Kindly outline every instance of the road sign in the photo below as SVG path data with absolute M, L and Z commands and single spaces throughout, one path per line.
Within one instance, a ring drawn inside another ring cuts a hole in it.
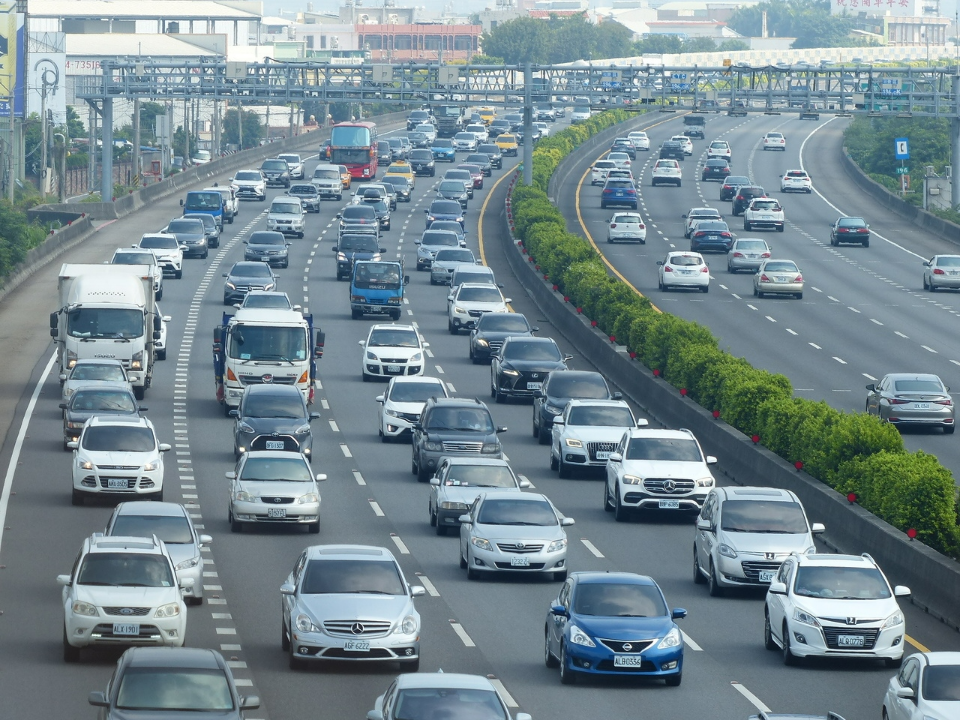
M 909 159 L 909 155 L 908 138 L 895 138 L 895 158 L 898 160 L 904 160 Z
M 880 78 L 880 87 L 881 95 L 894 96 L 899 96 L 902 92 L 902 80 L 899 78 Z
M 671 74 L 671 89 L 675 91 L 685 91 L 690 89 L 690 85 L 687 81 L 687 74 L 675 72 Z
M 621 87 L 621 71 L 603 71 L 601 74 L 601 86 L 605 88 L 617 88 Z
M 896 174 L 901 175 L 908 174 L 909 172 L 909 168 L 907 167 L 897 167 L 896 170 Z

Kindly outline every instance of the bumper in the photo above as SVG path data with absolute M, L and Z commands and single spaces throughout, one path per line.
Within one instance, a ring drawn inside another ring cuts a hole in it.
M 638 201 L 637 197 L 605 197 L 601 196 L 601 203 L 607 207 L 614 206 L 625 206 L 636 210 L 638 206 Z
M 932 410 L 928 412 L 918 411 L 895 411 L 891 408 L 884 407 L 882 417 L 893 425 L 927 425 L 952 427 L 955 422 L 954 414 L 950 408 L 944 408 L 940 410 Z
M 265 183 L 267 187 L 284 187 L 289 186 L 290 180 L 279 177 L 271 178 L 267 177 Z
M 662 184 L 671 184 L 675 185 L 680 186 L 682 179 L 680 176 L 658 176 L 654 175 L 652 179 L 652 184 L 655 186 Z
M 564 447 L 562 451 L 563 462 L 575 467 L 585 468 L 604 469 L 607 465 L 607 459 L 591 459 L 587 450 L 583 448 L 576 448 Z
M 474 571 L 483 572 L 506 572 L 528 574 L 549 573 L 564 569 L 566 565 L 566 549 L 551 553 L 544 551 L 532 553 L 515 553 L 503 552 L 498 549 L 491 551 L 483 550 L 473 546 L 470 550 L 470 566 Z M 520 566 L 512 565 L 518 561 L 525 562 L 529 565 Z
M 400 363 L 387 363 L 367 360 L 365 358 L 363 368 L 363 374 L 373 377 L 378 377 L 387 378 L 397 376 L 416 376 L 423 374 L 424 366 L 422 360 L 414 365 L 406 362 Z
M 727 175 L 726 173 L 702 173 L 701 177 L 702 181 L 715 180 L 723 182 L 726 179 Z
M 342 638 L 329 636 L 323 633 L 305 633 L 294 631 L 291 638 L 291 650 L 294 657 L 300 660 L 309 661 L 331 660 L 337 661 L 377 662 L 403 660 L 413 660 L 419 657 L 420 653 L 419 635 L 398 635 L 392 634 L 385 637 L 361 639 L 369 642 L 369 650 L 361 652 L 348 651 L 343 648 L 347 641 L 354 641 L 359 638 Z
M 456 510 L 444 509 L 438 507 L 436 513 L 438 527 L 444 527 L 459 528 L 460 524 L 459 517 L 469 511 L 468 509 Z
M 640 510 L 695 511 L 699 511 L 706 497 L 709 488 L 703 488 L 704 492 L 702 495 L 686 495 L 678 497 L 671 497 L 664 495 L 655 495 L 643 490 L 641 486 L 628 486 L 620 485 L 617 490 L 621 495 L 621 505 L 626 508 Z
M 152 495 L 161 491 L 163 487 L 163 471 L 106 472 L 102 473 L 97 470 L 88 470 L 78 469 L 75 464 L 73 475 L 73 488 L 75 492 L 82 493 L 92 496 L 99 496 L 122 499 L 127 499 L 140 496 Z
M 158 260 L 158 263 L 161 267 L 164 275 L 170 274 L 174 274 L 182 270 L 182 261 Z M 206 246 L 205 240 L 202 247 Z
M 781 192 L 796 191 L 804 192 L 808 193 L 812 192 L 812 188 L 810 185 L 802 184 L 788 184 L 781 186 Z
M 400 417 L 383 414 L 381 414 L 381 431 L 384 436 L 391 438 L 398 438 L 402 436 L 409 436 L 412 432 L 412 422 Z
M 728 253 L 732 246 L 732 240 L 729 243 L 725 242 L 699 241 L 691 240 L 691 251 L 700 252 L 709 252 Z
M 231 509 L 233 519 L 238 522 L 245 523 L 280 524 L 293 525 L 318 523 L 320 503 L 312 503 L 300 504 L 295 502 L 281 505 L 267 505 L 263 503 L 234 502 Z M 283 514 L 279 517 L 274 516 Z
M 242 200 L 245 199 L 257 200 L 265 197 L 265 191 L 251 188 L 252 189 L 241 189 L 236 192 L 237 198 Z
M 284 235 L 298 235 L 304 233 L 304 226 L 301 222 L 300 224 L 280 225 L 275 225 L 271 227 L 269 223 L 266 229 L 282 233 Z
M 125 616 L 110 616 L 102 613 L 99 617 L 78 616 L 71 613 L 65 619 L 65 630 L 67 641 L 72 647 L 111 646 L 160 646 L 181 647 L 184 643 L 186 624 L 185 612 L 174 618 L 158 618 L 145 616 L 136 622 L 126 622 Z M 138 625 L 138 635 L 114 634 L 115 626 L 122 624 Z
M 663 286 L 672 288 L 679 287 L 699 288 L 709 286 L 709 274 L 705 273 L 698 273 L 695 275 L 687 277 L 680 276 L 676 277 L 669 277 L 672 275 L 676 275 L 676 273 L 664 273 Z
M 284 266 L 288 261 L 288 255 L 272 255 L 268 256 L 250 255 L 245 254 L 244 259 L 246 261 L 265 261 L 272 267 L 277 267 Z
M 449 285 L 452 278 L 453 268 L 436 267 L 431 264 L 431 281 L 440 284 Z
M 646 234 L 645 232 L 638 232 L 636 233 L 630 233 L 612 234 L 608 235 L 608 240 L 611 242 L 645 242 Z
M 731 259 L 728 263 L 728 268 L 734 270 L 748 270 L 753 272 L 757 271 L 762 263 L 762 260 L 736 259 L 735 260 Z
M 479 317 L 454 315 L 450 322 L 456 329 L 471 329 L 475 328 L 479 320 Z
M 397 314 L 401 313 L 401 306 L 396 304 L 351 303 L 351 310 L 367 314 Z
M 469 457 L 491 459 L 503 459 L 502 449 L 495 453 L 484 453 L 477 451 L 459 451 L 452 450 L 430 451 L 423 450 L 420 454 L 420 466 L 434 474 L 441 459 L 445 457 Z
M 656 650 L 654 646 L 641 653 L 621 654 L 615 653 L 598 641 L 595 648 L 569 644 L 565 645 L 568 661 L 568 669 L 585 674 L 608 675 L 635 675 L 655 677 L 679 675 L 683 668 L 683 655 L 682 646 L 665 650 Z M 622 667 L 614 665 L 616 656 L 640 659 L 640 665 Z
M 904 653 L 904 645 L 905 625 L 900 625 L 877 633 L 875 644 L 872 649 L 860 648 L 840 649 L 835 642 L 827 643 L 824 632 L 839 631 L 846 635 L 850 635 L 849 629 L 828 626 L 817 628 L 795 622 L 787 619 L 787 628 L 790 635 L 792 653 L 798 657 L 835 657 L 900 659 Z M 862 628 L 867 646 L 871 637 L 877 632 L 877 628 Z
M 793 294 L 802 292 L 803 288 L 803 284 L 787 283 L 761 283 L 757 286 L 759 292 L 771 294 Z
M 748 219 L 745 215 L 744 222 L 745 224 L 749 224 L 752 229 L 774 229 L 781 230 L 784 226 L 784 220 L 764 220 Z

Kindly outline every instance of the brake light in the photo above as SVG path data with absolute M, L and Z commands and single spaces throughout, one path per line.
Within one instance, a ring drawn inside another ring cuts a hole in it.
M 739 252 L 734 252 L 733 255 L 735 257 L 744 257 L 743 253 Z
M 645 225 L 642 223 L 639 224 L 639 229 L 645 229 Z
M 934 401 L 935 404 L 937 404 L 945 406 L 951 406 L 953 402 L 949 399 L 944 399 L 946 400 L 942 400 Z
M 673 271 L 672 267 L 668 266 L 664 266 L 664 272 L 671 272 Z
M 859 228 L 857 232 L 864 233 L 868 232 L 868 229 L 866 228 Z
M 905 404 L 911 401 L 903 399 L 897 398 L 891 398 L 888 402 L 892 405 L 896 405 Z
M 694 237 L 701 237 L 706 234 L 705 233 L 701 231 L 699 231 L 695 233 Z
M 724 237 L 728 238 L 732 236 L 731 235 L 729 232 L 725 232 L 721 233 L 721 236 Z
M 938 268 L 933 269 L 933 274 L 942 275 L 946 274 L 945 273 L 942 269 Z
M 771 253 L 767 252 L 763 253 L 761 255 L 762 258 L 767 258 L 771 257 Z
M 709 269 L 707 266 L 703 266 L 701 269 L 701 273 L 709 273 Z
M 612 223 L 610 226 L 611 229 L 616 228 L 616 223 Z
M 761 274 L 759 278 L 760 282 L 765 282 L 769 284 L 770 280 L 765 274 Z
M 795 278 L 794 281 L 796 283 L 802 283 L 803 281 L 803 276 L 798 274 Z
M 842 227 L 838 229 L 838 232 L 845 233 L 849 231 L 847 228 L 843 227 Z

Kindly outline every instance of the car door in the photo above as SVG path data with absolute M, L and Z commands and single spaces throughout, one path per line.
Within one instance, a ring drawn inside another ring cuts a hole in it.
M 291 572 L 285 581 L 286 584 L 291 584 L 298 589 L 306 562 L 307 555 L 304 551 L 298 558 Z M 288 620 L 287 624 L 288 626 L 293 622 L 291 617 L 296 601 L 296 595 L 289 595 L 281 594 L 283 612 L 284 618 Z
M 551 615 L 553 622 L 548 622 L 546 631 L 548 635 L 548 639 L 550 650 L 556 657 L 560 657 L 562 640 L 566 626 L 569 622 L 569 614 L 571 606 L 570 602 L 572 595 L 574 582 L 573 578 L 568 578 L 562 586 L 555 603 L 557 605 L 561 605 L 567 610 L 567 617 L 553 614 Z
M 560 417 L 564 423 L 559 425 L 554 421 L 551 425 L 551 458 L 554 450 L 556 449 L 558 461 L 562 456 L 562 449 L 561 444 L 563 435 L 568 423 L 570 410 L 569 402 L 565 407 Z
M 774 636 L 780 636 L 784 617 L 793 610 L 790 606 L 790 590 L 795 562 L 789 559 L 783 562 L 776 577 L 776 581 L 784 583 L 787 589 L 784 595 L 768 593 L 767 607 L 769 615 L 771 631 Z
M 613 454 L 607 461 L 606 470 L 607 475 L 606 480 L 608 494 L 610 498 L 615 498 L 619 492 L 618 484 L 618 480 L 622 470 L 628 439 L 628 435 L 626 432 L 622 437 L 614 453 L 619 456 L 621 460 L 614 460 Z
M 896 677 L 895 686 L 912 688 L 915 698 L 901 698 L 893 695 L 889 709 L 889 720 L 921 720 L 923 716 L 918 707 L 917 700 L 919 694 L 920 664 L 919 660 L 914 657 L 906 660 Z
M 705 530 L 697 529 L 695 547 L 697 554 L 698 567 L 709 569 L 713 548 L 716 543 L 717 524 L 721 507 L 716 493 L 711 491 L 701 510 L 698 521 L 706 521 L 710 523 L 710 528 Z

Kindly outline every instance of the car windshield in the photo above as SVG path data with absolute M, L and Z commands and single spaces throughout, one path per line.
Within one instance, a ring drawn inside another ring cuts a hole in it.
M 763 268 L 764 272 L 779 272 L 796 273 L 800 271 L 794 262 L 788 261 L 770 261 L 765 264 Z
M 667 615 L 667 610 L 662 595 L 657 587 L 652 585 L 617 583 L 600 583 L 584 582 L 577 585 L 573 600 L 573 609 L 576 614 L 603 617 L 657 617 Z
M 219 193 L 215 191 L 189 192 L 184 207 L 193 210 L 217 210 L 221 208 L 223 200 Z
M 140 587 L 174 587 L 174 581 L 169 562 L 164 556 L 155 554 L 118 552 L 104 553 L 87 553 L 78 570 L 76 583 L 81 585 Z
M 194 218 L 200 221 L 203 226 L 208 229 L 212 229 L 215 225 L 215 221 L 212 215 L 206 214 L 191 214 L 184 217 L 189 218 Z
M 772 139 L 779 139 L 783 137 L 781 133 L 772 132 L 767 134 L 767 138 Z
M 430 414 L 426 426 L 426 430 L 439 431 L 454 431 L 492 433 L 495 429 L 488 411 L 481 408 L 451 408 L 441 407 L 433 410 Z
M 699 256 L 683 255 L 674 255 L 668 259 L 667 264 L 673 266 L 698 266 L 702 264 L 702 260 Z
M 91 364 L 78 363 L 74 368 L 70 376 L 71 380 L 113 381 L 122 382 L 126 381 L 123 368 L 117 365 Z
M 549 396 L 556 398 L 606 399 L 610 396 L 606 385 L 601 376 L 597 375 L 588 376 L 578 375 L 570 375 L 562 372 L 550 374 L 545 391 Z
M 941 383 L 937 380 L 925 379 L 913 379 L 909 380 L 897 380 L 893 383 L 895 392 L 911 392 L 942 393 L 944 389 Z
M 255 171 L 241 171 L 235 174 L 235 180 L 250 181 L 259 181 L 262 179 L 260 173 Z
M 562 357 L 558 348 L 555 343 L 532 340 L 523 340 L 519 341 L 509 341 L 503 348 L 503 359 L 518 360 L 560 361 Z
M 451 466 L 444 479 L 444 486 L 462 486 L 508 488 L 514 488 L 518 487 L 517 481 L 510 468 L 504 465 L 461 465 L 457 464 Z
M 405 382 L 401 383 L 395 383 L 391 389 L 389 397 L 391 401 L 399 403 L 425 403 L 430 397 L 445 397 L 446 395 L 441 385 L 436 382 Z
M 440 183 L 439 188 L 439 192 L 450 192 L 460 194 L 465 193 L 464 182 L 457 180 L 445 180 Z
M 98 452 L 149 452 L 154 450 L 156 446 L 154 435 L 149 427 L 107 426 L 88 426 L 82 436 L 81 446 L 84 450 Z
M 237 277 L 264 278 L 271 278 L 272 274 L 268 265 L 260 263 L 238 263 L 230 270 L 230 276 Z
M 397 566 L 393 561 L 315 559 L 309 561 L 305 569 L 300 589 L 300 594 L 360 594 L 405 595 L 406 591 Z
M 780 211 L 780 207 L 778 201 L 768 200 L 758 200 L 753 202 L 752 210 Z
M 499 289 L 494 286 L 486 286 L 482 287 L 462 287 L 457 296 L 457 300 L 464 302 L 477 302 L 502 303 L 503 299 Z
M 339 247 L 339 251 L 364 252 L 375 254 L 379 252 L 379 247 L 376 237 L 369 235 L 346 235 L 340 238 Z
M 417 720 L 432 719 L 443 720 L 455 718 L 465 720 L 509 720 L 509 716 L 504 710 L 495 692 L 491 690 L 468 689 L 444 687 L 439 689 L 417 688 L 401 690 L 398 694 L 393 715 L 394 720 Z
M 112 264 L 119 264 L 136 265 L 140 264 L 153 265 L 156 263 L 156 259 L 152 252 L 117 252 L 112 259 Z
M 391 289 L 396 289 L 400 287 L 400 265 L 392 263 L 361 263 L 356 266 L 353 281 L 354 286 L 360 288 Z
M 880 571 L 874 567 L 800 566 L 798 570 L 793 590 L 797 595 L 807 597 L 837 599 L 885 599 L 891 597 L 890 589 Z
M 490 272 L 477 272 L 472 270 L 462 270 L 458 269 L 455 273 L 450 285 L 455 286 L 466 283 L 481 283 L 494 285 L 494 275 Z
M 484 314 L 479 321 L 477 331 L 494 332 L 509 332 L 526 333 L 530 332 L 530 328 L 524 316 L 510 313 L 495 313 L 491 314 Z
M 636 424 L 630 411 L 627 407 L 604 406 L 576 406 L 571 409 L 566 424 L 570 426 L 595 426 L 618 427 L 632 427 Z
M 960 702 L 960 665 L 934 665 L 927 667 L 923 674 L 922 695 L 925 700 L 933 702 Z
M 419 339 L 415 331 L 395 328 L 387 328 L 383 329 L 376 329 L 371 332 L 366 347 L 393 347 L 416 348 L 420 346 Z
M 74 412 L 102 412 L 133 413 L 137 411 L 136 403 L 131 393 L 120 390 L 92 390 L 79 390 L 72 399 L 70 409 Z
M 463 132 L 455 134 L 455 139 L 471 141 L 475 141 L 475 135 L 471 132 Z
M 128 667 L 121 675 L 116 704 L 118 709 L 136 711 L 228 711 L 234 708 L 233 697 L 227 677 L 222 670 L 193 668 L 185 669 L 162 667 Z
M 714 149 L 725 149 L 728 147 L 726 142 L 720 141 L 714 141 L 710 147 Z
M 286 162 L 282 160 L 265 160 L 261 166 L 261 170 L 280 171 L 285 171 L 289 169 Z
M 281 233 L 267 232 L 262 233 L 254 233 L 249 240 L 249 245 L 285 245 L 286 241 Z
M 727 167 L 728 165 L 727 161 L 723 159 L 711 159 L 706 162 L 706 165 L 712 167 Z
M 421 245 L 426 246 L 440 246 L 459 247 L 459 239 L 456 234 L 449 231 L 425 231 L 421 237 Z
M 735 250 L 750 252 L 766 252 L 768 248 L 765 242 L 761 240 L 738 240 L 735 245 Z
M 240 414 L 241 418 L 304 418 L 306 414 L 301 396 L 298 392 L 282 395 L 271 393 L 257 393 L 249 394 L 243 400 Z
M 133 536 L 150 538 L 154 535 L 167 544 L 190 544 L 194 541 L 189 522 L 184 515 L 146 515 L 120 514 L 115 519 L 110 532 L 111 536 Z
M 445 249 L 438 251 L 434 259 L 434 263 L 444 262 L 465 263 L 474 263 L 475 261 L 472 251 L 465 249 Z
M 702 462 L 703 458 L 696 442 L 690 439 L 672 438 L 655 438 L 639 437 L 630 439 L 626 456 L 627 460 L 639 460 L 685 462 Z
M 373 207 L 366 205 L 352 205 L 343 209 L 342 214 L 342 219 L 347 220 L 362 220 L 371 221 L 376 218 L 376 213 Z
M 556 526 L 558 522 L 555 512 L 549 503 L 543 500 L 524 500 L 512 499 L 491 499 L 482 503 L 477 519 L 477 524 L 496 525 L 541 526 Z
M 602 170 L 606 169 L 608 170 L 615 167 L 614 163 L 610 161 L 597 161 L 592 168 L 595 170 Z
M 274 202 L 271 207 L 270 212 L 273 214 L 301 214 L 301 207 L 298 203 L 278 202 Z
M 283 294 L 275 294 L 257 293 L 253 292 L 246 295 L 243 303 L 243 307 L 248 308 L 272 308 L 291 309 L 291 305 L 288 298 Z
M 276 481 L 291 482 L 313 482 L 314 478 L 309 467 L 302 458 L 291 454 L 291 457 L 247 457 L 240 474 L 240 480 L 254 482 Z
M 720 218 L 720 212 L 714 209 L 698 209 L 690 211 L 688 218 Z
M 785 176 L 792 178 L 805 178 L 807 174 L 803 171 L 789 171 Z
M 474 163 L 483 166 L 489 163 L 489 159 L 486 155 L 473 154 L 466 156 L 466 160 L 470 163 Z
M 863 227 L 866 225 L 865 221 L 861 218 L 844 218 L 839 220 L 838 225 L 840 227 L 845 227 L 849 228 L 852 227 L 856 228 Z
M 748 533 L 783 534 L 799 534 L 808 532 L 808 526 L 801 507 L 798 503 L 761 500 L 729 500 L 723 503 L 721 513 L 722 517 L 721 526 L 724 531 Z
M 148 237 L 141 238 L 140 247 L 151 249 L 160 249 L 177 250 L 179 245 L 175 237 Z M 189 229 L 180 230 L 179 232 L 190 232 L 199 234 L 203 233 L 202 221 L 195 223 L 191 223 Z

